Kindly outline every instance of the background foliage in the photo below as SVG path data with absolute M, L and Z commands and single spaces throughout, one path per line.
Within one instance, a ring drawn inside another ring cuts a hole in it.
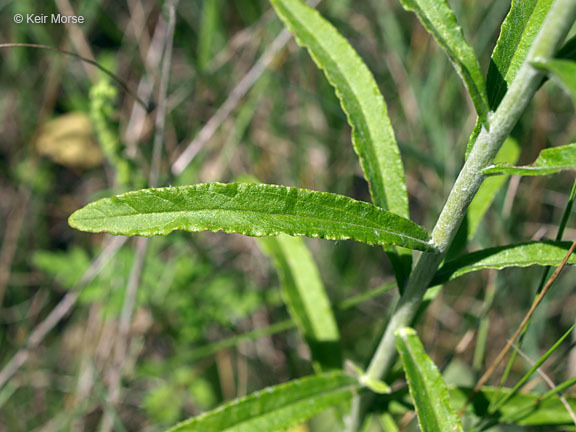
M 45 430 L 97 430 L 104 413 L 111 413 L 115 430 L 157 430 L 253 391 L 312 373 L 309 349 L 292 324 L 282 301 L 279 276 L 255 239 L 219 233 L 176 233 L 149 241 L 129 333 L 129 348 L 123 371 L 121 403 L 112 408 L 107 402 L 115 361 L 111 347 L 118 336 L 124 300 L 139 242 L 129 239 L 88 285 L 81 280 L 107 244 L 107 236 L 78 233 L 67 225 L 68 215 L 91 200 L 144 185 L 154 159 L 155 110 L 145 113 L 126 92 L 97 69 L 72 57 L 33 48 L 2 48 L 0 58 L 0 368 L 25 346 L 31 346 L 26 363 L 0 388 L 0 429 L 14 431 Z M 350 129 L 333 90 L 304 50 L 289 40 L 207 142 L 195 140 L 195 156 L 181 174 L 172 176 L 170 168 L 283 29 L 266 0 L 206 0 L 178 3 L 167 103 L 167 115 L 160 168 L 162 186 L 233 180 L 247 173 L 265 182 L 333 192 L 370 202 L 370 194 L 350 141 Z M 374 74 L 387 103 L 405 166 L 411 218 L 430 229 L 464 159 L 467 138 L 475 125 L 474 109 L 447 58 L 413 16 L 392 0 L 336 1 L 320 2 L 319 10 L 346 36 Z M 0 1 L 0 41 L 44 44 L 74 51 L 107 67 L 142 96 L 148 85 L 151 105 L 157 106 L 161 73 L 160 52 L 169 19 L 166 6 L 155 1 L 116 3 L 104 0 L 75 2 L 72 8 L 88 22 L 75 29 L 62 26 L 14 24 L 14 13 L 53 13 L 72 7 L 67 1 L 45 2 Z M 539 268 L 479 272 L 448 283 L 416 330 L 448 383 L 470 385 L 511 334 L 532 301 L 542 274 Z M 381 295 L 336 310 L 344 357 L 361 362 L 370 356 L 397 292 L 380 288 L 395 280 L 382 249 L 348 241 L 330 242 L 307 240 L 333 305 L 375 289 Z M 505 182 L 472 241 L 469 249 L 554 238 L 574 176 L 562 171 L 554 176 L 497 178 Z M 569 97 L 557 86 L 545 85 L 513 133 L 520 145 L 517 166 L 529 164 L 550 144 L 574 142 L 576 119 Z M 535 316 L 523 344 L 523 352 L 535 361 L 572 324 L 576 305 L 569 295 L 574 286 L 574 270 L 566 270 Z M 466 36 L 480 56 L 480 69 L 485 73 L 500 25 L 509 7 L 509 1 L 454 0 L 451 4 Z M 545 370 L 556 383 L 576 374 L 576 361 L 566 346 L 555 353 Z M 37 344 L 34 331 L 70 293 L 80 293 L 73 309 Z M 518 357 L 509 379 L 514 383 L 531 365 Z M 320 415 L 310 423 L 311 430 L 330 430 L 332 418 Z M 415 418 L 403 413 L 394 420 L 407 430 L 415 430 Z M 563 237 L 576 239 L 574 224 L 570 222 Z M 535 380 L 533 389 L 546 390 L 545 384 Z

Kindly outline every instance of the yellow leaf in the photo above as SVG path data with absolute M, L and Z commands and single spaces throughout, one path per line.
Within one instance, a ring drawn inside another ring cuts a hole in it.
M 75 168 L 91 168 L 100 165 L 103 159 L 103 155 L 101 150 L 94 140 L 92 132 L 92 124 L 89 116 L 83 113 L 69 113 L 60 116 L 44 124 L 40 129 L 35 144 L 38 153 L 49 158 L 55 162 L 68 167 Z

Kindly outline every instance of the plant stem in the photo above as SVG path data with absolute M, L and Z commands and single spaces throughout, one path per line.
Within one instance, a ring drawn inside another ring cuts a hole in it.
M 447 199 L 432 233 L 432 241 L 438 249 L 438 253 L 425 253 L 421 255 L 366 372 L 368 378 L 379 380 L 388 372 L 396 357 L 395 342 L 395 331 L 411 324 L 431 280 L 441 262 L 465 216 L 467 208 L 477 192 L 484 178 L 482 170 L 489 165 L 534 95 L 540 83 L 541 73 L 531 66 L 532 61 L 544 61 L 552 57 L 560 44 L 565 38 L 576 17 L 576 2 L 572 0 L 556 0 L 551 7 L 538 35 L 533 44 L 525 62 L 512 83 L 497 110 L 490 117 L 489 130 L 483 128 Z M 357 399 L 353 405 L 352 421 L 348 424 L 351 430 L 356 430 L 362 409 L 360 403 Z

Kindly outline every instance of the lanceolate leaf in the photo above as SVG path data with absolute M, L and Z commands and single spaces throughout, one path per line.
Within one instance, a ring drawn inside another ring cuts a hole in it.
M 387 110 L 385 101 L 372 74 L 348 41 L 326 20 L 315 10 L 307 6 L 300 0 L 271 0 L 272 5 L 289 30 L 294 34 L 298 43 L 306 48 L 315 62 L 324 72 L 327 78 L 335 90 L 352 128 L 352 141 L 366 179 L 368 181 L 373 201 L 376 205 L 404 217 L 409 218 L 409 212 L 403 165 Z M 405 250 L 388 247 L 385 249 L 390 259 L 401 288 L 409 273 L 411 266 L 411 252 Z
M 547 266 L 558 266 L 562 261 L 568 252 L 572 242 L 535 241 L 513 245 L 489 248 L 471 253 L 446 263 L 439 269 L 432 282 L 432 286 L 454 279 L 468 273 L 484 269 L 501 269 L 509 267 L 526 267 L 534 265 Z M 572 254 L 567 263 L 571 265 L 576 264 L 576 255 Z
M 285 234 L 339 240 L 350 239 L 370 244 L 392 244 L 420 250 L 434 250 L 424 229 L 410 221 L 373 205 L 340 195 L 274 185 L 230 183 L 207 183 L 197 185 L 141 190 L 99 200 L 90 204 L 71 215 L 68 222 L 73 228 L 94 233 L 105 232 L 117 235 L 135 235 L 142 236 L 165 235 L 175 230 L 195 232 L 207 230 L 241 234 L 258 237 Z
M 482 123 L 486 123 L 489 107 L 483 75 L 480 69 L 478 61 L 471 45 L 467 42 L 452 10 L 445 0 L 400 0 L 405 9 L 415 12 L 425 28 L 435 39 L 448 55 L 458 73 L 465 83 Z
M 315 263 L 303 239 L 282 235 L 280 236 L 261 239 L 260 243 L 265 251 L 272 257 L 281 279 L 283 296 L 285 302 L 293 319 L 310 347 L 315 367 L 318 371 L 334 369 L 342 369 L 342 358 L 339 333 L 329 300 Z
M 491 108 L 496 109 L 507 90 L 526 58 L 529 50 L 554 0 L 513 0 L 510 11 L 502 25 L 501 32 L 492 56 L 487 78 L 488 95 Z
M 315 10 L 307 6 L 300 0 L 270 0 L 276 12 L 288 28 L 295 36 L 298 43 L 306 48 L 316 63 L 324 72 L 335 90 L 352 128 L 352 140 L 366 178 L 369 183 L 372 196 L 375 204 L 404 217 L 408 217 L 408 202 L 403 167 L 399 152 L 385 102 L 371 73 L 362 60 L 344 37 Z
M 535 176 L 552 174 L 564 170 L 572 170 L 576 169 L 576 143 L 568 145 L 555 147 L 543 150 L 533 164 L 526 166 L 512 166 L 508 164 L 497 164 L 482 170 L 483 174 L 490 175 L 497 175 L 501 174 L 512 175 Z
M 246 397 L 224 405 L 214 410 L 179 424 L 172 428 L 169 432 L 205 432 L 209 431 L 228 432 L 268 432 L 283 431 L 299 424 L 327 408 L 349 400 L 353 395 L 353 391 L 360 386 L 354 378 L 338 373 L 331 373 L 296 380 L 280 385 L 262 390 Z
M 427 355 L 415 331 L 409 328 L 403 328 L 396 332 L 396 343 L 402 362 L 418 418 L 421 429 L 426 432 L 432 432 L 463 431 L 459 418 L 450 406 L 450 400 L 446 386 L 437 367 Z
M 492 55 L 486 82 L 490 110 L 496 110 L 511 83 L 514 79 L 518 71 L 526 59 L 529 50 L 554 0 L 513 0 L 510 10 L 503 23 L 497 43 Z M 481 124 L 479 120 L 470 138 L 466 152 L 467 157 L 475 143 L 481 129 Z
M 549 60 L 545 62 L 537 62 L 531 63 L 536 67 L 545 71 L 550 75 L 552 79 L 559 83 L 571 96 L 574 103 L 576 105 L 576 61 L 555 59 L 556 60 Z

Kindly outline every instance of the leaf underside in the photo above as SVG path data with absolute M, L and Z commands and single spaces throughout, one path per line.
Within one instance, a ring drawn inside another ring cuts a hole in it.
M 483 170 L 482 173 L 488 175 L 513 175 L 534 176 L 547 175 L 559 172 L 565 170 L 576 170 L 576 143 L 567 145 L 555 147 L 542 150 L 540 154 L 533 164 L 526 166 L 512 166 L 509 164 L 496 164 Z
M 141 190 L 99 200 L 73 213 L 69 219 L 69 225 L 79 230 L 97 233 L 104 232 L 117 235 L 144 236 L 165 235 L 175 230 L 195 232 L 204 231 L 221 231 L 257 237 L 283 235 L 318 237 L 331 240 L 343 240 L 350 239 L 370 244 L 391 244 L 419 250 L 434 251 L 425 230 L 411 221 L 368 203 L 357 201 L 345 196 L 277 185 L 230 183 L 207 183 L 197 185 Z
M 356 379 L 339 373 L 330 373 L 295 380 L 259 391 L 248 396 L 231 402 L 211 411 L 181 423 L 172 428 L 168 432 L 205 432 L 209 431 L 228 432 L 270 432 L 283 431 L 299 424 L 318 413 L 330 407 L 341 403 L 350 400 L 355 389 L 359 387 Z

